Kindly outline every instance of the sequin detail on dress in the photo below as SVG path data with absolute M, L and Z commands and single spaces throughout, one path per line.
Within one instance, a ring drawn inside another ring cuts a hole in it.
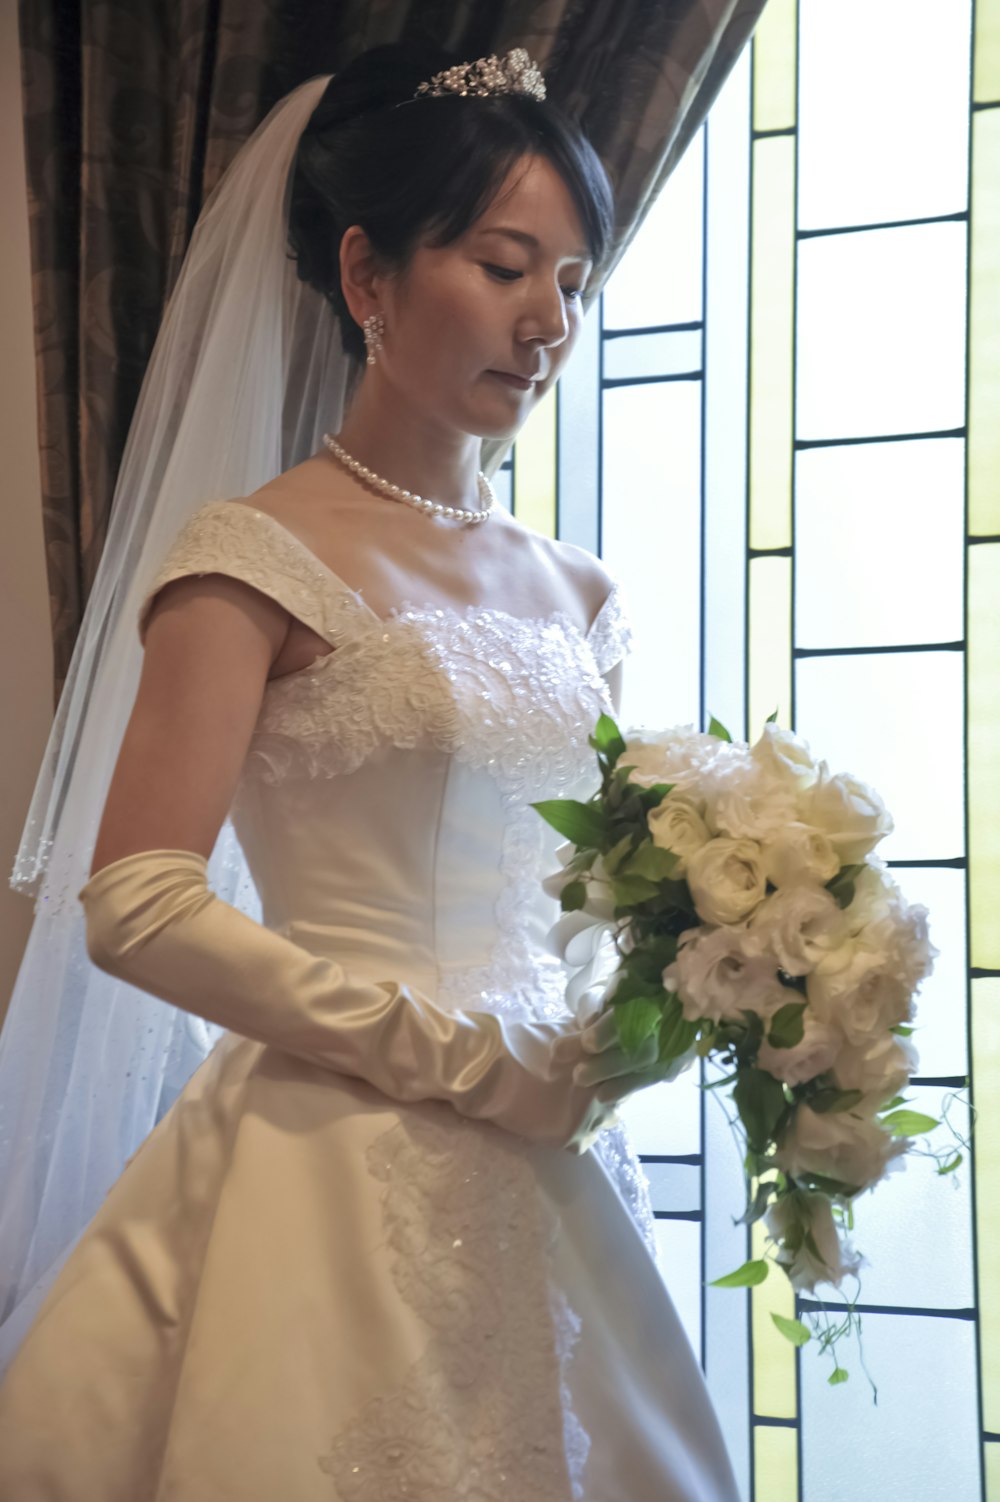
M 383 1185 L 383 1220 L 396 1290 L 430 1334 L 425 1349 L 395 1390 L 371 1400 L 318 1460 L 343 1502 L 404 1502 L 413 1497 L 445 1496 L 458 1502 L 492 1502 L 507 1497 L 559 1502 L 582 1498 L 582 1487 L 570 1478 L 565 1437 L 572 1436 L 574 1464 L 581 1468 L 589 1445 L 575 1420 L 564 1421 L 564 1360 L 573 1337 L 555 1329 L 546 1276 L 549 1236 L 534 1189 L 530 1144 L 444 1112 L 410 1117 L 381 1134 L 367 1151 L 369 1170 Z

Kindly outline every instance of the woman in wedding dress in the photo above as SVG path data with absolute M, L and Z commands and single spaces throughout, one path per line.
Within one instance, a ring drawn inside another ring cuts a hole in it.
M 531 802 L 590 790 L 594 720 L 615 706 L 629 631 L 615 582 L 588 552 L 538 535 L 494 505 L 479 463 L 481 439 L 512 435 L 561 373 L 582 323 L 582 293 L 609 246 L 611 195 L 593 150 L 552 107 L 522 53 L 469 65 L 396 46 L 366 53 L 327 85 L 297 154 L 286 228 L 299 276 L 331 303 L 360 376 L 337 434 L 259 489 L 198 504 L 144 583 L 136 618 L 144 662 L 81 898 L 94 965 L 226 1031 L 119 1177 L 50 1286 L 0 1386 L 0 1502 L 727 1502 L 739 1495 L 707 1389 L 658 1268 L 645 1183 L 614 1106 L 645 1083 L 606 1034 L 570 1015 L 561 964 L 545 945 L 558 908 L 541 890 L 556 844 Z M 262 903 L 260 924 L 212 893 L 206 866 L 225 818 L 231 818 Z

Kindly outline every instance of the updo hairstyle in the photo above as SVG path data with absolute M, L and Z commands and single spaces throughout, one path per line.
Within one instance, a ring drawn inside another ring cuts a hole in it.
M 514 164 L 527 153 L 545 157 L 561 175 L 576 205 L 597 271 L 608 252 L 613 231 L 613 200 L 610 184 L 599 158 L 577 126 L 551 103 L 522 95 L 412 97 L 420 83 L 465 60 L 426 41 L 380 45 L 362 53 L 331 79 L 300 140 L 292 180 L 288 239 L 299 277 L 327 297 L 339 320 L 345 351 L 361 365 L 366 356 L 363 334 L 348 310 L 340 283 L 339 248 L 345 229 L 358 223 L 368 236 L 386 275 L 404 271 L 419 243 L 441 248 L 459 238 L 490 204 Z

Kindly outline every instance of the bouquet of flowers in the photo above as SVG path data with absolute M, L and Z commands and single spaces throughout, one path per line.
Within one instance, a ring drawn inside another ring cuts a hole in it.
M 580 1015 L 596 1005 L 639 1075 L 670 1079 L 701 1056 L 723 1069 L 708 1088 L 729 1087 L 745 1155 L 748 1224 L 764 1217 L 772 1253 L 798 1292 L 856 1273 L 862 1261 L 849 1242 L 852 1200 L 897 1167 L 915 1137 L 940 1123 L 908 1108 L 902 1094 L 918 1062 L 910 1040 L 916 990 L 933 965 L 925 908 L 907 904 L 874 849 L 894 826 L 883 804 L 869 786 L 813 760 L 806 744 L 771 720 L 754 746 L 734 741 L 714 719 L 707 734 L 687 727 L 622 735 L 612 718 L 602 715 L 592 738 L 602 782 L 588 802 L 560 799 L 533 805 L 569 842 L 561 848 L 562 869 L 544 885 L 564 911 L 552 937 L 574 975 L 567 994 Z M 743 1286 L 763 1281 L 769 1262 L 757 1259 L 716 1283 Z M 796 1345 L 811 1337 L 802 1322 L 773 1318 Z M 848 1375 L 836 1364 L 833 1382 Z M 956 1168 L 960 1154 L 938 1171 Z

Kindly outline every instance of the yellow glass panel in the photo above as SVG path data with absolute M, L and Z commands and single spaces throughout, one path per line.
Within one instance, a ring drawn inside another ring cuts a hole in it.
M 751 559 L 749 571 L 749 634 L 748 647 L 749 681 L 747 733 L 752 742 L 759 736 L 768 717 L 777 709 L 779 724 L 791 728 L 791 559 L 783 557 L 764 557 Z
M 1000 1442 L 987 1442 L 984 1447 L 985 1476 L 986 1486 L 986 1502 L 1000 1502 Z
M 755 1430 L 755 1473 L 754 1502 L 797 1502 L 798 1494 L 797 1455 L 796 1434 L 792 1429 L 758 1426 Z
M 556 390 L 553 386 L 530 414 L 518 432 L 513 451 L 514 489 L 514 509 L 519 520 L 547 536 L 555 537 L 557 521 L 556 495 L 557 491 L 556 444 L 557 425 Z
M 973 114 L 970 270 L 968 494 L 970 532 L 974 535 L 1000 535 L 1000 108 Z
M 1000 1125 L 995 1106 L 1000 1097 L 1000 978 L 984 977 L 972 981 L 972 1063 L 977 1113 L 974 1142 L 975 1157 L 977 1241 L 980 1252 L 978 1297 L 981 1329 L 983 1426 L 987 1432 L 1000 1432 L 1000 1285 L 995 1275 L 996 1248 L 1000 1245 Z
M 795 138 L 777 137 L 756 141 L 753 153 L 751 273 L 750 428 L 750 546 L 757 548 L 785 547 L 791 544 L 793 436 L 793 351 Z
M 975 25 L 973 79 L 973 98 L 976 103 L 1000 100 L 1000 0 L 976 0 L 974 9 Z
M 776 1328 L 771 1318 L 772 1312 L 791 1319 L 795 1317 L 794 1294 L 786 1275 L 772 1265 L 768 1278 L 752 1290 L 753 1382 L 755 1412 L 765 1417 L 792 1418 L 796 1416 L 795 1348 Z M 758 1258 L 763 1257 L 767 1237 L 762 1222 L 757 1221 L 752 1228 L 752 1256 Z M 758 1496 L 769 1496 L 766 1490 L 762 1493 L 758 1476 Z
M 768 0 L 753 35 L 753 129 L 758 130 L 784 129 L 796 126 L 796 0 Z
M 968 547 L 968 770 L 971 962 L 974 968 L 1000 970 L 1000 607 L 1000 543 L 985 543 Z

